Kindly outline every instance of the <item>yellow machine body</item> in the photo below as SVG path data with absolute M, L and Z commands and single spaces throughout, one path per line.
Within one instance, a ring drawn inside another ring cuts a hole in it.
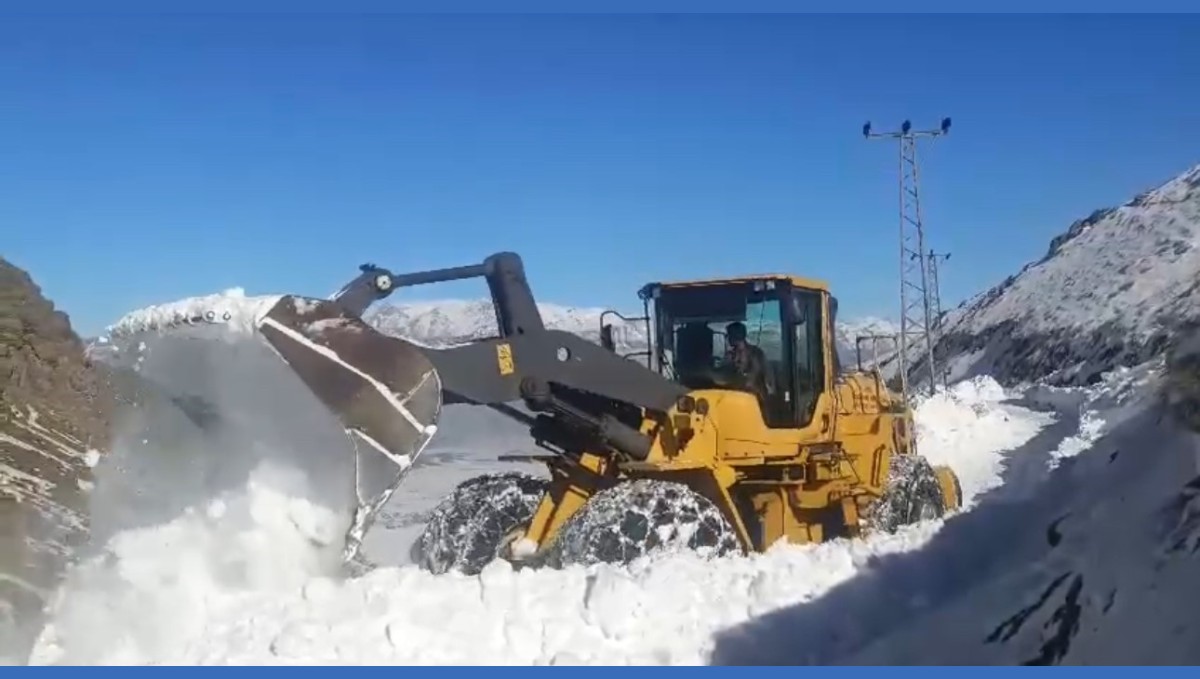
M 823 366 L 810 396 L 815 397 L 806 417 L 797 419 L 794 426 L 768 426 L 760 400 L 751 392 L 722 388 L 694 389 L 663 418 L 643 420 L 642 431 L 654 439 L 646 460 L 625 461 L 601 451 L 570 460 L 557 456 L 541 457 L 551 472 L 550 484 L 523 536 L 542 548 L 552 544 L 560 527 L 596 493 L 628 479 L 651 478 L 680 482 L 714 502 L 736 530 L 744 551 L 763 551 L 779 541 L 800 544 L 860 535 L 861 517 L 882 494 L 895 456 L 915 455 L 912 411 L 901 395 L 889 390 L 878 371 L 838 370 L 832 319 L 835 303 L 824 283 L 795 276 L 765 276 L 658 284 L 654 287 L 663 297 L 678 289 L 786 281 L 820 307 L 820 330 L 809 328 L 809 338 L 820 342 L 809 347 L 811 363 Z M 934 467 L 945 512 L 959 508 L 958 480 L 948 467 Z M 782 365 L 785 372 L 796 366 Z

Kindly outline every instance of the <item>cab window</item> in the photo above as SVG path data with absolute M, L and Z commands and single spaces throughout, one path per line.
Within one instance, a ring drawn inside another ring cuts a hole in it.
M 793 377 L 795 386 L 794 413 L 797 426 L 804 427 L 811 422 L 817 399 L 824 390 L 825 360 L 823 349 L 824 345 L 822 334 L 824 323 L 822 316 L 822 296 L 819 292 L 807 290 L 795 290 L 792 296 L 792 330 L 791 337 L 793 353 L 795 360 Z
M 655 314 L 660 334 L 666 341 L 659 347 L 664 374 L 692 389 L 716 388 L 748 391 L 758 397 L 765 423 L 772 427 L 794 427 L 792 396 L 792 371 L 789 367 L 789 340 L 784 317 L 789 298 L 787 290 L 773 281 L 752 281 L 744 283 L 664 290 L 659 299 Z

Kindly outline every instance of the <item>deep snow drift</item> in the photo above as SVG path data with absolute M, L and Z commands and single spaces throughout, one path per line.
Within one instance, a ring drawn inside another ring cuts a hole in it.
M 342 579 L 313 554 L 312 529 L 328 526 L 329 514 L 291 491 L 302 480 L 279 477 L 286 469 L 258 468 L 248 485 L 199 503 L 172 521 L 118 533 L 103 554 L 81 565 L 62 590 L 32 661 L 83 663 L 491 663 L 503 664 L 600 663 L 707 663 L 715 633 L 792 604 L 811 602 L 857 575 L 880 555 L 920 549 L 941 527 L 941 521 L 915 526 L 898 534 L 865 541 L 840 541 L 812 547 L 780 546 L 763 555 L 706 561 L 692 554 L 666 555 L 621 568 L 607 566 L 518 572 L 497 562 L 478 576 L 430 575 L 412 566 L 382 567 L 357 578 Z M 966 502 L 1000 483 L 1001 457 L 1034 437 L 1051 418 L 1002 401 L 1006 395 L 990 380 L 976 380 L 923 404 L 917 413 L 923 450 L 932 458 L 963 468 Z M 427 465 L 414 471 L 405 488 L 416 488 L 440 477 L 443 487 L 495 464 L 476 457 L 471 464 Z M 429 506 L 438 498 L 410 494 L 402 498 Z

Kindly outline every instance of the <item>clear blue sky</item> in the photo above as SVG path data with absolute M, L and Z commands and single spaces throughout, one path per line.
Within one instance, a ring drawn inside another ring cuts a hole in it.
M 1200 17 L 698 16 L 392 16 L 369 17 L 11 18 L 0 23 L 0 254 L 27 268 L 86 335 L 133 308 L 239 285 L 253 293 L 329 294 L 367 260 L 399 270 L 471 263 L 502 248 L 522 252 L 536 291 L 544 301 L 636 308 L 635 289 L 650 279 L 783 270 L 830 279 L 847 315 L 896 315 L 895 148 L 859 136 L 864 120 L 891 128 L 907 117 L 923 127 L 952 115 L 953 133 L 924 148 L 926 222 L 934 247 L 954 253 L 943 273 L 945 298 L 953 302 L 999 281 L 1045 251 L 1050 238 L 1096 208 L 1118 203 L 1200 161 Z M 482 295 L 482 283 L 419 289 L 408 298 Z

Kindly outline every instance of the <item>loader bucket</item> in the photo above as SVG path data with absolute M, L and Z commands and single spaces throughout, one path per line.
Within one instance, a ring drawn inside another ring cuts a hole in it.
M 438 373 L 420 348 L 401 339 L 383 335 L 332 301 L 285 295 L 257 320 L 257 330 L 318 399 L 338 418 L 355 447 L 359 513 L 350 539 L 360 541 L 370 519 L 390 497 L 435 432 L 442 405 L 442 391 Z
M 108 366 L 126 402 L 117 432 L 124 442 L 119 484 L 108 486 L 123 493 L 120 501 L 145 514 L 142 488 L 147 482 L 165 517 L 242 482 L 262 461 L 274 461 L 304 474 L 312 486 L 305 496 L 345 517 L 347 523 L 342 559 L 355 562 L 365 533 L 434 434 L 442 405 L 440 377 L 419 347 L 381 334 L 333 302 L 298 297 L 272 296 L 226 304 L 223 298 L 165 306 L 128 327 L 114 327 L 110 342 L 92 355 Z

